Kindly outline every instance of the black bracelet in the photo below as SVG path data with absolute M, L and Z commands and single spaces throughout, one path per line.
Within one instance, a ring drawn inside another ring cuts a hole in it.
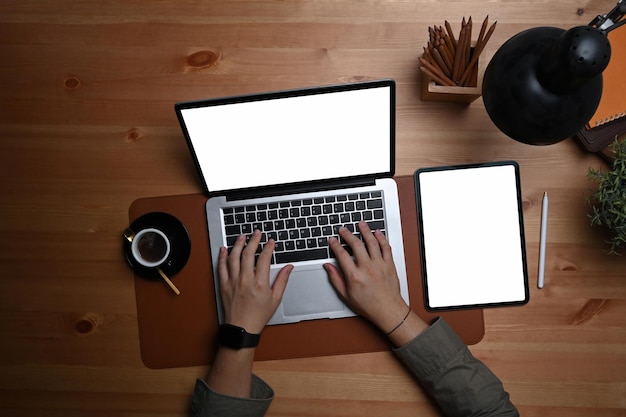
M 401 322 L 390 331 L 387 334 L 386 332 L 386 336 L 388 336 L 390 335 L 402 325 L 406 320 L 410 314 L 410 313 L 412 310 L 410 306 L 409 307 L 407 314 L 404 317 Z

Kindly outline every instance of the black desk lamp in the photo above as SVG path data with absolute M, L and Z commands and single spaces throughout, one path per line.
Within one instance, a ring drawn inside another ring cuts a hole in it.
M 568 30 L 552 27 L 540 27 L 527 30 L 516 35 L 503 44 L 489 63 L 484 75 L 482 94 L 486 109 L 494 124 L 506 135 L 520 142 L 536 145 L 546 145 L 555 143 L 574 135 L 590 120 L 598 106 L 602 91 L 602 72 L 608 65 L 611 53 L 611 48 L 606 33 L 626 23 L 618 21 L 626 14 L 626 0 L 619 0 L 616 7 L 606 15 L 598 16 L 587 26 L 580 26 Z

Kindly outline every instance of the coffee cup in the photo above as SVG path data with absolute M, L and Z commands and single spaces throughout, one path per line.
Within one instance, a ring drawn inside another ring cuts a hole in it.
M 157 267 L 164 263 L 170 254 L 171 247 L 169 239 L 162 231 L 155 228 L 145 228 L 135 233 L 131 243 L 131 252 L 135 261 L 144 267 L 151 268 Z

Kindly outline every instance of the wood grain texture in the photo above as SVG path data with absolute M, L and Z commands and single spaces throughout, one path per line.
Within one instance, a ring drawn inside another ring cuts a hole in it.
M 549 147 L 532 147 L 509 140 L 490 122 L 480 99 L 467 106 L 419 101 L 420 81 L 417 60 L 428 39 L 427 27 L 470 15 L 479 20 L 487 15 L 499 24 L 484 53 L 488 59 L 505 40 L 524 29 L 544 25 L 566 28 L 584 24 L 616 5 L 610 0 L 391 1 L 270 1 L 133 1 L 26 0 L 0 3 L 0 395 L 0 416 L 184 416 L 195 378 L 205 376 L 206 368 L 199 367 L 153 371 L 141 364 L 132 274 L 121 255 L 121 233 L 128 221 L 128 207 L 136 198 L 200 192 L 201 187 L 173 112 L 175 101 L 387 77 L 397 80 L 397 174 L 407 175 L 419 167 L 515 158 L 521 165 L 532 301 L 524 307 L 486 310 L 486 337 L 471 350 L 500 377 L 524 416 L 626 416 L 626 258 L 605 256 L 604 232 L 590 228 L 585 199 L 589 192 L 588 168 L 606 167 L 599 157 L 586 153 L 571 139 Z M 276 395 L 269 416 L 436 416 L 440 414 L 391 353 L 376 353 L 255 363 L 255 370 L 275 387 Z M 546 190 L 551 195 L 545 289 L 535 289 L 541 197 Z

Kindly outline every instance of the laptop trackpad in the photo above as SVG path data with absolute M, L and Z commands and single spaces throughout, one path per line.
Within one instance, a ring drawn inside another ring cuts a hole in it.
M 286 316 L 294 316 L 336 312 L 345 310 L 345 306 L 330 283 L 326 271 L 318 265 L 312 269 L 296 269 L 291 273 L 283 299 L 283 311 Z

